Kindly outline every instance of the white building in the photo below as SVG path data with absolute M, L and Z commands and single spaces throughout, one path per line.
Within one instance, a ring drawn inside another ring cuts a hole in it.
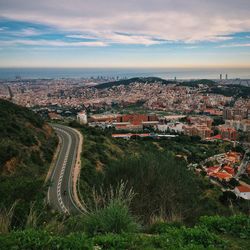
M 237 196 L 242 198 L 246 200 L 250 200 L 250 188 L 247 186 L 240 185 L 242 186 L 237 186 L 234 190 L 234 191 Z
M 82 111 L 78 113 L 77 116 L 77 121 L 82 125 L 87 124 L 88 120 L 87 122 L 87 115 L 85 111 Z
M 184 124 L 179 122 L 172 122 L 174 123 L 163 124 L 159 124 L 157 125 L 157 129 L 162 132 L 167 132 L 169 130 L 171 132 L 181 133 L 185 130 L 183 128 Z
M 229 125 L 233 127 L 237 130 L 242 130 L 244 132 L 249 132 L 250 130 L 250 120 L 248 119 L 245 119 L 241 120 L 226 120 L 226 125 Z

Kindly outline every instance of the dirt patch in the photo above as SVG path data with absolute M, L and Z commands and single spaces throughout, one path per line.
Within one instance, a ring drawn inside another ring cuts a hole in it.
M 102 162 L 98 161 L 96 163 L 96 171 L 99 172 L 103 172 L 103 168 L 104 164 Z
M 3 168 L 3 175 L 11 175 L 15 173 L 17 165 L 19 162 L 18 158 L 15 157 L 11 159 L 6 162 Z

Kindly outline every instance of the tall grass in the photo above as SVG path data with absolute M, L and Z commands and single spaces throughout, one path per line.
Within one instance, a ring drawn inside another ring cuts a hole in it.
M 30 208 L 28 216 L 27 216 L 25 228 L 27 229 L 32 228 L 34 229 L 37 228 L 38 224 L 38 221 L 41 216 L 41 214 L 38 215 L 36 210 L 35 209 L 35 203 L 32 202 L 30 206 Z
M 173 211 L 169 211 L 169 212 L 168 216 L 165 211 L 161 211 L 160 214 L 154 214 L 150 217 L 149 224 L 151 225 L 161 223 L 181 223 L 179 224 L 183 223 L 183 218 L 181 214 L 181 212 Z
M 127 188 L 127 184 L 121 180 L 116 187 L 110 186 L 106 191 L 102 188 L 97 191 L 96 189 L 93 189 L 92 196 L 92 201 L 93 202 L 89 203 L 88 210 L 83 219 L 84 226 L 85 230 L 88 234 L 94 235 L 104 233 L 109 233 L 134 232 L 139 229 L 139 225 L 137 222 L 136 218 L 132 216 L 129 210 L 129 207 L 135 195 L 134 191 L 130 187 L 130 189 Z
M 106 207 L 115 201 L 120 203 L 129 207 L 136 194 L 135 193 L 132 188 L 128 188 L 127 186 L 127 182 L 124 182 L 122 179 L 115 187 L 110 185 L 108 189 L 105 189 L 102 187 L 97 190 L 97 189 L 93 188 L 91 198 L 88 202 L 87 207 L 88 212 L 93 212 Z
M 12 206 L 8 209 L 4 207 L 0 209 L 0 233 L 5 234 L 11 231 L 11 225 L 14 212 L 17 202 L 14 202 Z

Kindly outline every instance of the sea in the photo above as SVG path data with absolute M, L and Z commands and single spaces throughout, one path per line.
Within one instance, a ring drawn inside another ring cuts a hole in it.
M 83 68 L 0 68 L 0 80 L 15 80 L 16 78 L 21 79 L 51 79 L 74 78 L 95 78 L 100 77 L 111 78 L 111 77 L 119 79 L 123 78 L 142 77 L 159 77 L 165 79 L 178 79 L 182 80 L 189 79 L 219 79 L 221 73 L 224 80 L 227 74 L 228 79 L 250 79 L 250 68 L 150 68 Z

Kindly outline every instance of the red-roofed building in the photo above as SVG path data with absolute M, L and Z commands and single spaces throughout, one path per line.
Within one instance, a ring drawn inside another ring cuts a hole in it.
M 158 119 L 156 115 L 152 115 L 136 114 L 126 114 L 128 115 L 124 115 L 120 118 L 120 122 L 129 122 L 133 125 L 141 125 L 143 121 L 144 122 L 153 121 L 158 121 Z
M 215 139 L 220 140 L 222 139 L 222 137 L 219 133 L 218 135 L 214 135 L 216 136 L 211 137 L 211 139 Z
M 235 172 L 234 168 L 233 168 L 229 166 L 224 166 L 223 169 L 225 171 L 233 176 L 235 173 Z
M 227 181 L 231 179 L 232 177 L 232 175 L 226 172 L 218 172 L 214 173 L 210 173 L 212 174 L 209 176 L 212 176 L 221 180 L 226 180 Z
M 221 169 L 220 168 L 219 166 L 215 166 L 211 167 L 208 167 L 207 170 L 207 174 L 210 175 L 212 173 L 217 172 Z
M 237 186 L 234 191 L 235 191 L 235 194 L 240 197 L 246 200 L 250 200 L 250 188 L 249 186 L 239 185 L 241 186 Z
M 225 140 L 225 139 L 229 140 L 234 141 L 237 139 L 237 133 L 235 128 L 224 125 L 220 125 L 219 127 L 218 125 L 219 133 L 220 134 L 222 139 Z
M 150 137 L 150 134 L 149 133 L 135 134 L 131 133 L 128 133 L 124 134 L 112 134 L 112 137 L 115 138 L 123 138 L 128 139 L 132 137 L 132 136 L 145 137 Z

